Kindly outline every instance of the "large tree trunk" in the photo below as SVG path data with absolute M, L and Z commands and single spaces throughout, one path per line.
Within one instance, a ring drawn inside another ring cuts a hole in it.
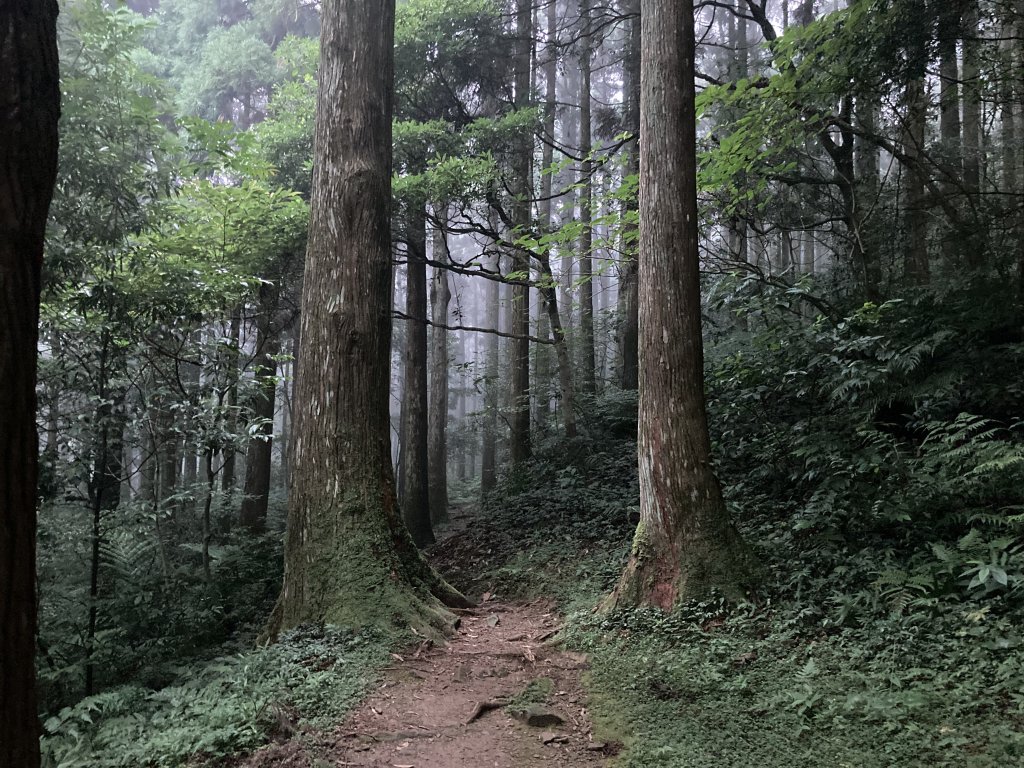
M 432 326 L 430 330 L 432 355 L 430 378 L 430 397 L 428 423 L 428 457 L 429 471 L 428 482 L 430 517 L 432 522 L 441 522 L 448 519 L 447 463 L 448 454 L 447 438 L 449 403 L 448 343 L 447 321 L 451 294 L 448 271 L 442 267 L 435 267 L 432 275 L 431 293 Z M 440 264 L 445 264 L 447 259 L 446 233 L 442 226 L 435 230 L 433 236 L 433 260 Z M 443 221 L 446 213 L 443 206 L 436 206 L 435 210 L 439 221 Z
M 421 548 L 435 543 L 431 520 L 428 480 L 429 470 L 428 445 L 428 378 L 427 363 L 428 335 L 427 330 L 426 215 L 423 205 L 414 203 L 410 206 L 407 256 L 406 333 L 404 390 L 404 415 L 402 438 L 404 446 L 404 492 L 402 503 L 405 520 L 414 541 Z
M 517 465 L 528 459 L 531 453 L 530 426 L 530 366 L 528 337 L 530 330 L 530 290 L 527 280 L 512 286 L 511 331 L 515 338 L 510 341 L 511 372 L 510 457 L 512 465 Z M 515 105 L 516 109 L 524 109 L 530 106 L 532 29 L 532 0 L 517 0 L 516 45 L 514 57 Z M 533 146 L 531 135 L 524 133 L 515 150 L 512 173 L 512 190 L 514 197 L 512 212 L 517 236 L 524 234 L 530 223 L 530 201 L 532 197 L 531 171 Z M 517 248 L 513 254 L 515 270 L 528 274 L 530 266 L 529 256 Z
M 390 449 L 389 380 L 391 330 L 391 232 L 390 221 L 392 156 L 394 0 L 327 0 L 322 8 L 320 82 L 316 117 L 314 174 L 309 235 L 302 301 L 302 324 L 296 392 L 291 491 L 283 589 L 269 626 L 270 634 L 306 622 L 328 622 L 351 626 L 380 625 L 444 631 L 452 617 L 441 605 L 467 605 L 467 601 L 429 567 L 415 548 L 396 502 Z
M 683 599 L 706 595 L 716 589 L 731 597 L 740 596 L 752 577 L 753 567 L 750 555 L 728 517 L 717 478 L 713 472 L 704 396 L 697 219 L 693 0 L 666 3 L 656 0 L 642 0 L 643 53 L 641 119 L 640 258 L 640 334 L 639 465 L 641 518 L 630 557 L 613 600 L 625 605 L 648 604 L 669 610 Z
M 272 458 L 277 382 L 276 374 L 277 368 L 276 358 L 280 348 L 279 329 L 274 327 L 273 314 L 277 307 L 278 289 L 274 284 L 264 283 L 260 289 L 260 300 L 257 312 L 255 374 L 257 386 L 253 404 L 253 416 L 259 423 L 248 442 L 245 466 L 244 489 L 239 518 L 241 525 L 254 533 L 263 533 L 266 529 L 272 466 Z
M 57 2 L 26 2 L 0 1 L 0 148 L 0 420 L 0 678 L 0 765 L 21 768 L 36 768 L 40 761 L 35 683 L 35 636 L 37 616 L 35 580 L 35 538 L 39 439 L 36 426 L 36 380 L 40 277 L 46 221 L 56 175 L 60 99 L 56 37 Z
M 624 262 L 620 271 L 619 305 L 620 324 L 619 331 L 620 385 L 624 390 L 637 390 L 638 383 L 638 260 L 634 258 Z M 638 141 L 640 125 L 640 7 L 640 0 L 626 0 L 624 11 L 635 15 L 630 23 L 624 68 L 625 130 L 636 138 L 628 144 L 624 172 L 626 176 L 639 175 L 639 160 Z M 636 252 L 636 227 L 629 220 L 636 210 L 636 200 L 628 200 L 623 204 L 624 220 L 622 227 L 622 253 Z

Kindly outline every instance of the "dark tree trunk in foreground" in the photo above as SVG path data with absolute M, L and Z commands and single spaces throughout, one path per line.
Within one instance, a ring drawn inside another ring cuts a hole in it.
M 449 401 L 448 332 L 446 328 L 451 294 L 447 270 L 437 266 L 433 272 L 431 287 L 431 305 L 432 317 L 431 340 L 432 354 L 430 380 L 430 409 L 428 419 L 428 454 L 429 474 L 428 481 L 431 522 L 441 522 L 448 519 L 447 462 L 447 436 Z M 446 233 L 443 228 L 438 228 L 433 235 L 433 259 L 443 265 L 447 259 Z M 445 213 L 442 205 L 436 209 L 439 220 L 443 220 Z
M 295 390 L 292 477 L 283 589 L 269 627 L 270 634 L 306 622 L 330 622 L 348 626 L 385 625 L 434 631 L 446 629 L 452 616 L 441 605 L 463 606 L 468 603 L 424 562 L 406 529 L 396 499 L 391 459 L 389 413 L 389 365 L 391 333 L 391 205 L 394 0 L 327 0 L 322 9 L 320 81 L 315 134 L 315 156 L 310 228 L 302 300 L 298 379 Z
M 413 203 L 410 207 L 407 258 L 406 342 L 405 351 L 404 400 L 402 431 L 404 474 L 402 505 L 405 521 L 417 546 L 424 547 L 434 543 L 429 504 L 428 410 L 427 329 L 426 218 L 424 206 Z
M 642 0 L 643 39 L 640 218 L 640 296 L 639 465 L 641 516 L 630 558 L 613 600 L 624 605 L 648 604 L 669 610 L 679 601 L 718 590 L 730 597 L 741 595 L 752 574 L 752 560 L 728 516 L 712 466 L 703 385 L 703 353 L 701 332 L 696 184 L 694 85 L 694 29 L 693 0 L 665 3 L 660 0 Z
M 56 38 L 57 2 L 27 2 L 0 0 L 0 147 L 0 766 L 35 768 L 40 763 L 34 669 L 36 620 L 35 539 L 38 457 L 36 414 L 37 329 L 45 226 L 56 174 L 60 95 Z

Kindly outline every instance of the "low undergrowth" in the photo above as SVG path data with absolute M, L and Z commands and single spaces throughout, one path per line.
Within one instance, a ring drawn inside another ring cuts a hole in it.
M 732 514 L 769 571 L 755 602 L 737 606 L 718 601 L 682 605 L 671 615 L 643 608 L 602 614 L 594 609 L 616 584 L 627 554 L 637 500 L 632 443 L 621 426 L 629 397 L 619 394 L 594 402 L 586 435 L 570 447 L 550 445 L 502 485 L 479 528 L 467 531 L 457 549 L 471 565 L 472 577 L 459 585 L 509 596 L 555 595 L 569 617 L 561 639 L 592 659 L 588 688 L 601 739 L 625 742 L 618 766 L 858 766 L 1004 766 L 1024 763 L 1024 515 L 1024 396 L 1017 380 L 1024 349 L 1018 305 L 1006 301 L 1000 317 L 970 291 L 860 308 L 839 322 L 794 326 L 782 333 L 752 315 L 744 334 L 728 336 L 708 348 L 709 407 L 718 469 Z
M 353 633 L 338 628 L 305 626 L 283 634 L 275 645 L 180 668 L 174 682 L 155 690 L 136 685 L 124 685 L 85 699 L 48 718 L 44 724 L 44 765 L 53 768 L 170 768 L 223 764 L 224 757 L 257 747 L 274 738 L 288 739 L 302 729 L 333 726 L 359 700 L 387 658 L 388 640 L 372 632 Z

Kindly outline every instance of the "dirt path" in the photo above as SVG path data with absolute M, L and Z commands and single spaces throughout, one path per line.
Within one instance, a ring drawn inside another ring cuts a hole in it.
M 560 622 L 548 603 L 506 604 L 484 601 L 479 608 L 464 614 L 457 634 L 446 647 L 434 647 L 427 642 L 409 654 L 396 657 L 379 687 L 339 729 L 330 765 L 394 768 L 527 768 L 531 766 L 602 766 L 610 749 L 593 741 L 579 677 L 586 664 L 585 657 L 544 646 L 544 642 L 556 632 Z

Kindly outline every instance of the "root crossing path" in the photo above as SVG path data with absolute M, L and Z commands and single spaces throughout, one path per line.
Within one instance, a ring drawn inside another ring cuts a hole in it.
M 396 654 L 380 685 L 340 728 L 329 765 L 393 768 L 526 768 L 533 766 L 601 766 L 614 749 L 594 739 L 579 676 L 587 666 L 586 656 L 558 650 L 545 644 L 558 630 L 560 620 L 545 600 L 524 604 L 506 604 L 485 600 L 477 609 L 463 613 L 457 633 L 446 646 L 434 646 L 427 642 L 406 654 Z

